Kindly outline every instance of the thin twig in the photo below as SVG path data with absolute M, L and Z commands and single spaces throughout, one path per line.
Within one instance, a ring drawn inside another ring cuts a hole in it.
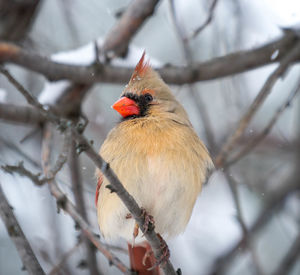
M 41 173 L 34 174 L 32 172 L 25 168 L 23 163 L 22 161 L 17 165 L 4 165 L 0 167 L 6 172 L 10 174 L 17 173 L 25 176 L 32 180 L 37 186 L 41 186 L 53 179 L 54 178 L 47 178 L 42 176 Z
M 225 171 L 224 169 L 224 174 L 228 183 L 233 199 L 237 212 L 237 219 L 238 221 L 244 237 L 246 236 L 248 231 L 242 214 L 241 208 L 241 205 L 240 200 L 238 195 L 237 184 L 237 183 L 233 177 L 228 169 L 226 169 Z
M 72 140 L 71 135 L 71 131 L 68 129 L 67 129 L 64 134 L 64 144 L 63 144 L 61 152 L 58 157 L 52 169 L 49 170 L 48 169 L 46 174 L 48 179 L 54 179 L 56 175 L 62 168 L 67 161 L 68 160 L 68 156 L 71 146 Z M 47 161 L 44 157 L 43 159 L 43 164 L 47 166 L 46 163 L 50 165 L 50 158 Z M 49 156 L 50 157 L 50 153 Z
M 9 72 L 10 71 L 6 70 L 3 66 L 0 66 L 0 71 L 19 92 L 24 96 L 28 103 L 34 106 L 40 110 L 42 112 L 46 111 L 45 110 L 43 107 L 43 105 L 38 102 L 38 100 L 29 93 L 28 92 L 24 87 L 24 86 L 19 83 Z
M 202 25 L 201 25 L 196 29 L 187 37 L 186 36 L 185 40 L 189 40 L 194 38 L 208 26 L 211 22 L 213 18 L 214 12 L 218 2 L 218 0 L 212 0 L 212 2 L 209 8 L 209 13 L 206 19 Z
M 14 243 L 16 247 L 23 264 L 25 268 L 28 273 L 34 275 L 45 274 L 38 261 L 30 245 L 19 224 L 15 216 L 11 207 L 8 202 L 6 197 L 3 191 L 0 182 L 0 216 L 4 223 L 8 233 L 10 237 Z
M 76 143 L 72 136 L 72 139 L 69 158 L 69 165 L 70 175 L 72 186 L 72 190 L 74 195 L 75 201 L 75 205 L 79 213 L 85 221 L 89 224 L 84 198 L 84 195 L 80 170 L 79 158 L 76 152 Z M 95 248 L 87 237 L 83 235 L 82 237 L 87 252 L 86 259 L 90 273 L 91 274 L 100 274 L 97 265 L 96 252 Z
M 300 90 L 300 80 L 297 85 L 292 91 L 288 98 L 287 99 L 277 110 L 266 127 L 261 132 L 261 133 L 254 138 L 242 149 L 238 152 L 226 162 L 225 166 L 227 167 L 237 162 L 255 148 L 270 132 L 282 113 L 289 107 L 296 96 Z
M 68 252 L 64 254 L 60 260 L 52 269 L 47 275 L 54 275 L 58 274 L 59 270 L 61 269 L 63 265 L 72 255 L 81 245 L 82 244 L 82 240 L 79 241 L 79 242 L 75 244 L 75 246 L 71 248 Z
M 106 244 L 107 249 L 112 250 L 118 251 L 123 253 L 127 255 L 128 255 L 128 251 L 127 247 L 126 249 L 122 247 L 110 244 Z
M 294 265 L 295 261 L 300 257 L 300 233 L 298 233 L 298 235 L 294 241 L 293 242 L 290 249 L 289 250 L 282 260 L 279 266 L 274 273 L 271 274 L 273 275 L 279 275 L 286 274 L 290 274 L 289 270 L 290 271 Z
M 242 233 L 242 239 L 247 239 L 248 237 L 248 231 L 242 212 L 240 199 L 238 193 L 238 184 L 234 178 L 229 170 L 230 169 L 226 169 L 225 168 L 224 173 L 231 192 L 233 199 L 237 212 L 237 219 L 241 229 Z M 254 264 L 255 271 L 257 275 L 259 275 L 263 274 L 262 270 L 258 262 L 256 253 L 255 253 L 253 245 L 249 242 L 245 244 L 249 248 L 253 264 Z
M 65 134 L 66 136 L 65 140 L 65 144 L 63 146 L 62 152 L 60 153 L 54 166 L 51 170 L 47 171 L 47 176 L 45 177 L 41 177 L 41 173 L 35 174 L 30 171 L 24 167 L 23 162 L 19 162 L 19 164 L 17 165 L 6 165 L 0 167 L 6 172 L 9 173 L 13 173 L 15 172 L 21 175 L 23 175 L 31 179 L 36 185 L 41 186 L 53 180 L 58 172 L 60 171 L 67 160 L 67 156 L 70 148 L 70 144 L 71 140 L 70 136 L 70 132 L 68 129 Z
M 20 156 L 26 160 L 35 167 L 38 168 L 42 167 L 40 165 L 40 164 L 29 155 L 25 152 L 18 146 L 12 142 L 0 136 L 0 145 L 2 142 L 5 146 L 7 148 L 11 149 L 11 151 L 15 152 L 20 155 Z M 1 110 L 1 105 L 0 108 Z M 1 118 L 1 114 L 0 116 Z
M 270 75 L 260 91 L 246 113 L 241 119 L 238 124 L 237 128 L 234 133 L 230 136 L 222 148 L 220 152 L 216 158 L 216 167 L 222 167 L 226 162 L 228 155 L 234 147 L 241 137 L 254 115 L 258 110 L 261 106 L 271 91 L 276 82 L 286 71 L 291 63 L 300 56 L 300 42 L 298 41 L 294 46 L 290 52 L 283 58 L 279 65 L 274 72 Z

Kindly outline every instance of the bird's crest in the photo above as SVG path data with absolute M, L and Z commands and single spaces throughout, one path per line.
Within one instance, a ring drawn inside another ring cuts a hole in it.
M 140 78 L 144 77 L 147 71 L 151 68 L 149 62 L 150 61 L 145 61 L 145 51 L 144 51 L 142 56 L 136 66 L 131 78 L 132 81 L 138 80 Z

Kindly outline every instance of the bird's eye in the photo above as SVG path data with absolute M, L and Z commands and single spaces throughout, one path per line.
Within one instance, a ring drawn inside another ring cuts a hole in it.
M 152 95 L 148 93 L 147 92 L 144 96 L 145 99 L 147 103 L 152 101 L 153 99 Z

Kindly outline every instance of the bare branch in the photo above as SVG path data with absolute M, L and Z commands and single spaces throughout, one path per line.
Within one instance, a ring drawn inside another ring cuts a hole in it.
M 179 85 L 214 79 L 240 73 L 266 65 L 280 61 L 283 56 L 294 46 L 298 39 L 297 34 L 291 31 L 287 31 L 280 39 L 255 49 L 236 52 L 201 63 L 196 63 L 193 67 L 167 66 L 157 70 L 162 77 L 167 83 Z M 108 64 L 102 65 L 99 69 L 96 65 L 84 66 L 79 66 L 60 63 L 53 61 L 49 58 L 32 53 L 10 43 L 0 42 L 0 62 L 4 62 L 16 64 L 43 75 L 52 81 L 57 80 L 68 79 L 78 83 L 85 83 L 89 84 L 97 82 L 122 83 L 126 83 L 130 77 L 134 68 L 126 68 L 118 66 L 112 66 Z M 275 59 L 270 58 L 274 52 L 275 48 L 279 53 Z
M 231 158 L 231 159 L 226 162 L 225 166 L 227 167 L 237 162 L 255 148 L 270 132 L 282 113 L 289 107 L 296 96 L 300 90 L 300 80 L 299 82 L 295 88 L 291 93 L 285 102 L 280 106 L 271 119 L 269 123 L 259 135 L 258 135 L 253 139 L 242 149 Z
M 238 193 L 238 184 L 228 169 L 224 169 L 224 174 L 228 183 L 233 199 L 237 212 L 237 219 L 239 223 L 242 233 L 242 239 L 247 239 L 248 237 L 248 230 L 244 219 L 242 213 L 241 208 L 241 204 L 240 199 Z M 253 264 L 254 264 L 255 271 L 257 275 L 263 274 L 260 266 L 257 260 L 257 257 L 252 245 L 251 242 L 249 242 L 245 244 L 249 248 Z
M 32 182 L 38 186 L 41 186 L 50 181 L 52 179 L 44 178 L 46 177 L 41 177 L 41 173 L 35 174 L 34 174 L 30 171 L 24 167 L 23 162 L 19 162 L 19 164 L 17 165 L 5 165 L 0 167 L 6 172 L 10 174 L 17 173 L 20 175 L 25 176 L 32 180 Z
M 11 207 L 8 202 L 0 184 L 0 215 L 4 223 L 8 233 L 10 237 L 14 243 L 25 268 L 28 273 L 34 275 L 45 274 L 38 261 L 30 245 L 19 224 L 15 216 Z
M 225 170 L 224 173 L 225 176 L 227 180 L 230 190 L 232 194 L 233 199 L 237 212 L 237 219 L 239 223 L 244 237 L 246 236 L 248 231 L 243 217 L 241 210 L 241 206 L 240 201 L 238 194 L 237 187 L 237 183 L 231 174 L 229 170 Z
M 63 144 L 61 152 L 58 157 L 52 169 L 48 169 L 46 174 L 48 179 L 53 180 L 58 172 L 62 169 L 63 165 L 67 162 L 70 149 L 72 141 L 71 137 L 71 133 L 69 129 L 67 129 L 64 133 L 64 144 Z M 50 159 L 43 158 L 43 165 L 49 167 L 50 167 Z M 50 157 L 50 151 L 48 154 L 49 154 Z M 49 164 L 49 166 L 46 165 Z
M 215 163 L 217 167 L 222 167 L 226 161 L 228 155 L 240 138 L 244 132 L 254 115 L 263 103 L 267 97 L 270 93 L 277 80 L 282 76 L 289 66 L 295 59 L 299 58 L 300 53 L 299 48 L 300 50 L 300 42 L 298 41 L 294 46 L 292 50 L 283 58 L 279 65 L 274 72 L 270 75 L 260 91 L 246 113 L 241 119 L 238 124 L 237 128 L 231 137 L 227 141 L 216 158 L 216 162 Z
M 110 31 L 106 37 L 103 45 L 101 51 L 110 58 L 116 56 L 124 56 L 127 52 L 128 45 L 135 34 L 148 17 L 152 15 L 157 4 L 158 4 L 159 0 L 133 0 L 130 4 L 117 23 Z
M 88 156 L 101 171 L 108 180 L 110 182 L 111 188 L 120 198 L 135 219 L 141 229 L 145 228 L 144 227 L 144 217 L 142 214 L 143 212 L 134 199 L 127 191 L 122 184 L 112 169 L 111 170 L 109 164 L 104 161 L 101 156 L 96 153 L 90 145 L 88 141 L 73 128 L 73 133 L 80 146 L 85 149 L 83 150 Z M 162 256 L 161 241 L 158 237 L 156 232 L 152 228 L 147 231 L 142 230 L 144 235 L 150 244 L 152 248 L 156 258 L 158 261 Z M 176 274 L 174 268 L 168 259 L 161 268 L 163 269 L 166 274 Z
M 39 168 L 40 168 L 40 164 L 34 159 L 29 155 L 26 153 L 18 146 L 12 142 L 0 136 L 0 144 L 2 143 L 4 144 L 6 148 L 8 148 L 12 151 L 18 154 L 23 158 L 33 165 L 34 167 Z M 0 108 L 1 110 L 1 106 L 0 104 Z M 1 119 L 1 114 L 0 117 Z
M 209 13 L 206 19 L 202 25 L 201 25 L 196 29 L 187 37 L 186 36 L 185 40 L 189 40 L 194 38 L 208 26 L 211 22 L 213 18 L 214 11 L 217 5 L 218 1 L 219 0 L 212 0 L 212 2 L 209 9 Z
M 74 252 L 79 248 L 82 243 L 82 240 L 79 241 L 79 242 L 66 253 L 63 256 L 60 260 L 59 263 L 56 264 L 48 274 L 49 275 L 53 275 L 60 274 L 58 273 L 61 268 L 65 262 L 66 262 L 69 257 L 71 257 Z

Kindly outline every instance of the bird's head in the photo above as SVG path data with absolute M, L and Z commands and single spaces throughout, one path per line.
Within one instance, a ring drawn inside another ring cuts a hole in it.
M 165 113 L 179 114 L 179 116 L 184 117 L 188 120 L 186 113 L 180 103 L 175 98 L 169 88 L 161 78 L 158 73 L 153 70 L 149 64 L 149 62 L 145 60 L 145 51 L 136 66 L 128 84 L 123 91 L 119 100 L 114 103 L 112 107 L 122 115 L 124 119 L 157 115 Z

